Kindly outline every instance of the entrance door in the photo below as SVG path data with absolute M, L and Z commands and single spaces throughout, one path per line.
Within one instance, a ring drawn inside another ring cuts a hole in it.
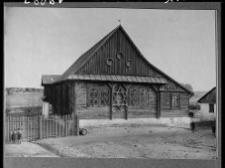
M 127 94 L 128 92 L 126 87 L 122 84 L 115 84 L 112 89 L 112 118 L 121 118 L 126 119 L 127 117 L 127 110 L 128 106 L 127 99 Z

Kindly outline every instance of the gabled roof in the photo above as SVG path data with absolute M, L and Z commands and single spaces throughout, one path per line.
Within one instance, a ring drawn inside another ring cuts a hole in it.
M 216 103 L 216 87 L 213 88 L 204 95 L 198 100 L 198 103 Z
M 170 80 L 189 93 L 193 94 L 193 92 L 184 87 L 180 84 L 157 68 L 148 61 L 139 50 L 126 32 L 121 25 L 119 25 L 113 30 L 105 36 L 98 42 L 92 47 L 79 57 L 67 70 L 63 73 L 61 77 L 60 77 L 55 81 L 51 83 L 55 83 L 67 80 L 68 79 L 78 71 L 88 60 L 92 58 L 92 57 L 107 41 L 119 28 L 129 40 L 130 41 L 132 45 L 140 55 L 147 63 L 150 67 L 157 71 L 168 79 Z

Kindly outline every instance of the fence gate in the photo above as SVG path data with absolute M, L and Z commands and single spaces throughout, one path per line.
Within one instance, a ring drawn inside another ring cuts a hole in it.
M 76 115 L 73 119 L 71 116 L 67 115 L 64 116 L 59 118 L 54 117 L 46 119 L 43 116 L 39 115 L 30 116 L 14 115 L 7 115 L 5 119 L 5 138 L 7 141 L 10 140 L 10 132 L 15 131 L 19 129 L 22 131 L 22 140 L 25 141 L 32 141 L 44 138 L 62 137 L 67 136 L 79 135 L 79 120 L 77 116 Z

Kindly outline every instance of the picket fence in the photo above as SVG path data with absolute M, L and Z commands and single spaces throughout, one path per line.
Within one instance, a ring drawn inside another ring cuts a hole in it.
M 79 135 L 79 120 L 77 116 L 73 117 L 69 116 L 71 115 L 66 115 L 62 117 L 57 117 L 45 118 L 41 115 L 26 116 L 22 115 L 7 115 L 5 119 L 5 137 L 6 141 L 10 141 L 11 132 L 20 129 L 22 132 L 22 141 L 34 141 L 39 139 L 48 138 L 61 137 Z

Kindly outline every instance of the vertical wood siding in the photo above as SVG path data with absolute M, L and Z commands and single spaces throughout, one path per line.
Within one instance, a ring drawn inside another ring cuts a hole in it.
M 170 100 L 171 102 L 170 97 L 171 93 L 169 92 L 161 92 L 161 110 L 168 109 L 169 111 L 170 107 Z
M 149 100 L 148 98 L 149 102 L 148 100 L 149 106 L 147 107 L 138 107 L 132 106 L 130 102 L 129 103 L 128 114 L 128 118 L 136 118 L 151 117 L 155 117 L 156 115 L 157 104 L 156 93 L 150 86 L 144 85 L 134 85 L 130 86 L 130 89 L 133 88 L 139 89 L 143 89 L 147 88 L 148 90 Z
M 79 135 L 79 119 L 76 115 L 73 119 L 72 117 L 68 115 L 64 115 L 61 119 L 61 117 L 55 117 L 46 119 L 41 116 L 36 115 L 32 116 L 14 115 L 9 115 L 11 116 L 6 116 L 5 121 L 5 137 L 6 141 L 10 141 L 12 140 L 11 133 L 12 131 L 16 131 L 20 130 L 22 134 L 22 140 L 25 141 L 33 141 L 39 139 L 46 138 L 59 137 L 66 136 Z
M 95 87 L 102 87 L 106 85 L 95 83 L 90 83 L 80 82 L 76 82 L 76 88 L 75 86 L 76 96 L 76 113 L 79 117 L 81 119 L 108 119 L 109 117 L 109 104 L 108 106 L 92 107 L 88 107 L 87 104 L 87 98 L 88 100 L 87 93 L 88 87 L 95 85 L 97 86 Z
M 86 94 L 87 96 L 86 89 L 86 83 L 82 82 L 76 82 L 75 85 L 76 101 L 76 107 L 79 108 L 86 108 L 87 103 L 86 101 L 87 99 Z
M 79 117 L 81 119 L 109 119 L 110 117 L 110 104 L 106 106 L 94 106 L 96 107 L 91 106 L 87 106 L 87 102 L 88 96 L 87 97 L 88 87 L 91 86 L 96 86 L 96 88 L 105 86 L 104 84 L 94 83 L 77 82 L 76 85 L 76 113 Z M 148 86 L 150 98 L 149 99 L 149 107 L 133 107 L 128 104 L 128 119 L 132 118 L 155 117 L 156 115 L 157 104 L 156 93 L 152 88 Z M 124 120 L 126 116 L 125 112 L 125 108 L 123 107 L 120 109 L 116 108 L 118 107 L 114 107 L 112 108 L 113 114 L 112 119 L 119 118 L 123 118 Z M 138 85 L 134 85 L 139 88 L 148 87 L 146 86 Z M 127 102 L 129 98 L 127 96 Z M 129 97 L 129 92 L 128 95 Z
M 146 76 L 159 77 L 163 77 L 164 75 L 157 71 L 153 68 L 142 58 L 137 50 L 132 44 L 130 41 L 120 29 L 115 33 L 115 34 L 108 39 L 105 43 L 94 55 L 90 60 L 86 62 L 86 64 L 76 73 L 81 74 L 106 74 L 127 75 Z M 160 88 L 162 89 L 160 90 L 167 91 L 183 91 L 185 90 L 173 82 L 169 79 L 165 77 L 169 83 Z M 106 64 L 108 58 L 112 59 L 113 63 L 111 67 Z M 129 60 L 133 61 L 132 62 L 132 66 L 128 68 L 125 63 Z M 120 53 L 124 56 L 120 60 L 116 57 L 118 53 Z
M 112 37 L 108 39 L 104 46 L 101 47 L 94 55 L 78 72 L 79 73 L 84 74 L 82 73 L 93 74 L 108 74 L 129 75 L 152 76 L 162 76 L 146 63 L 146 62 L 139 54 L 137 50 L 136 50 L 128 39 L 121 30 L 118 30 Z M 109 57 L 113 60 L 113 65 L 109 67 L 106 63 L 106 62 Z M 132 66 L 129 68 L 126 67 L 126 63 L 127 59 L 132 61 Z M 116 55 L 118 54 L 116 53 L 122 53 L 123 57 L 121 60 L 117 59 Z
M 188 114 L 188 108 L 190 95 L 188 93 L 182 92 L 175 93 L 171 92 L 161 92 L 161 96 L 160 94 L 161 100 L 161 116 L 164 117 L 184 116 L 187 116 Z M 171 95 L 179 95 L 179 107 L 173 108 L 171 108 Z

